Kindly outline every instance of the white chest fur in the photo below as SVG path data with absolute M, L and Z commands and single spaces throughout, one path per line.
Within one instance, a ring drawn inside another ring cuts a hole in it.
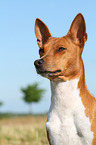
M 51 92 L 52 90 L 51 104 L 48 116 L 48 120 L 46 124 L 46 127 L 49 133 L 49 136 L 51 141 L 51 145 L 92 145 L 92 142 L 93 134 L 91 131 L 90 123 L 89 118 L 87 118 L 84 112 L 85 110 L 83 104 L 79 95 L 80 93 L 78 87 L 78 83 L 79 79 L 75 79 L 70 81 L 64 82 L 51 82 Z

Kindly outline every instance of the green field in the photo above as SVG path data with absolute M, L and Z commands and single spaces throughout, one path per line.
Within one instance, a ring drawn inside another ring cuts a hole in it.
M 4 118 L 0 119 L 0 145 L 48 145 L 47 137 L 46 132 L 45 124 L 46 124 L 47 117 L 45 116 L 34 116 L 16 117 L 17 116 L 9 118 Z

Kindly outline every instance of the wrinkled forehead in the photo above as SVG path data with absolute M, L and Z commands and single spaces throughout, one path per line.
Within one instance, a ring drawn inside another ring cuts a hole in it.
M 52 48 L 58 39 L 59 38 L 50 37 L 49 38 L 45 44 L 44 45 L 44 49 L 46 50 Z
M 49 49 L 55 48 L 53 49 L 57 48 L 56 49 L 59 47 L 66 47 L 70 45 L 70 39 L 68 39 L 65 35 L 64 37 L 58 38 L 50 37 L 44 45 L 44 47 L 45 51 Z

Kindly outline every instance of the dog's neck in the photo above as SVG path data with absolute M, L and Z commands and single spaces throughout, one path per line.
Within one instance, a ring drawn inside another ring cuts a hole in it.
M 61 80 L 57 81 L 51 81 L 51 94 L 52 92 L 51 96 L 52 94 L 51 99 L 51 105 L 50 110 L 49 112 L 53 110 L 54 109 L 58 110 L 58 112 L 61 111 L 57 109 L 61 109 L 63 111 L 64 109 L 73 110 L 75 111 L 78 106 L 77 106 L 79 101 L 80 104 L 82 104 L 81 99 L 81 95 L 80 97 L 81 90 L 82 92 L 84 88 L 86 90 L 85 76 L 84 71 L 84 67 L 83 62 L 81 62 L 81 66 L 82 66 L 78 74 L 79 74 L 78 77 L 72 79 L 67 81 L 62 81 L 64 80 L 60 81 Z
M 56 98 L 56 95 L 58 100 L 60 95 L 61 96 L 64 98 L 64 96 L 67 100 L 69 98 L 71 101 L 72 95 L 76 95 L 75 94 L 78 89 L 79 91 L 83 88 L 85 88 L 85 83 L 86 85 L 85 80 L 84 65 L 82 59 L 81 60 L 79 63 L 79 68 L 76 77 L 72 77 L 74 78 L 66 81 L 62 80 L 55 80 L 51 81 L 51 85 L 52 99 L 54 99 L 54 95 Z
M 52 81 L 51 84 L 51 93 L 52 91 L 51 104 L 52 106 L 57 108 L 58 106 L 59 108 L 59 105 L 66 108 L 72 107 L 74 104 L 73 104 L 77 96 L 78 97 L 80 93 L 80 92 L 78 88 L 78 86 L 79 78 L 76 79 L 74 79 L 69 81 L 63 82 L 65 81 Z

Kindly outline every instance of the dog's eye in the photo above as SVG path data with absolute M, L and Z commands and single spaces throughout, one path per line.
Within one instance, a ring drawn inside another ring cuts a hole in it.
M 44 53 L 44 48 L 40 48 L 39 51 L 39 53 Z
M 57 50 L 57 52 L 61 52 L 62 51 L 67 49 L 63 47 L 59 47 Z

